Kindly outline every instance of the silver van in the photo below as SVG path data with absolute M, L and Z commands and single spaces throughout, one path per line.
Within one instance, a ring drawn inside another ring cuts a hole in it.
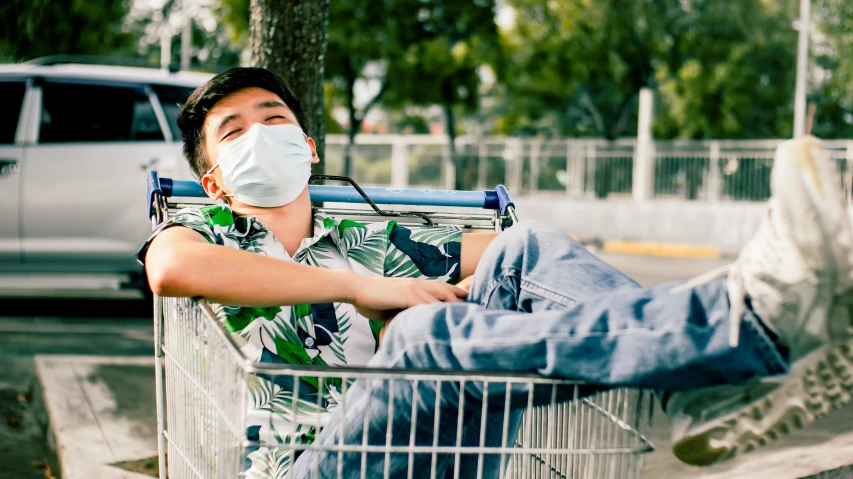
M 36 61 L 28 63 L 0 66 L 0 289 L 6 296 L 48 290 L 62 295 L 85 291 L 132 289 L 143 286 L 142 270 L 135 260 L 135 252 L 151 230 L 144 199 L 147 172 L 155 168 L 164 177 L 189 179 L 193 176 L 181 153 L 181 140 L 175 121 L 181 104 L 195 88 L 213 75 L 142 68 Z

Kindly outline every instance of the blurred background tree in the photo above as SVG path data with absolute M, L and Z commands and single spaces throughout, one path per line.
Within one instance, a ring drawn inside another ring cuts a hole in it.
M 413 106 L 438 106 L 442 109 L 445 133 L 449 136 L 450 155 L 454 162 L 456 189 L 470 184 L 470 178 L 476 175 L 475 164 L 469 157 L 456 154 L 456 138 L 459 133 L 457 117 L 475 112 L 479 108 L 480 68 L 500 59 L 500 40 L 495 20 L 495 0 L 476 0 L 461 2 L 446 0 L 395 0 L 393 11 L 397 22 L 396 37 L 399 53 L 387 63 L 386 76 L 391 78 L 390 87 L 383 100 L 384 104 L 393 109 L 402 109 Z
M 791 134 L 796 55 L 798 2 L 791 0 L 336 0 L 329 5 L 328 47 L 325 57 L 323 117 L 331 132 L 343 130 L 351 141 L 359 131 L 444 131 L 453 138 L 463 133 L 551 137 L 574 136 L 613 139 L 635 136 L 638 91 L 646 86 L 656 91 L 655 137 L 659 139 L 730 139 L 785 138 Z M 21 61 L 44 55 L 62 53 L 119 56 L 159 66 L 160 42 L 165 38 L 175 60 L 179 58 L 184 1 L 193 6 L 191 68 L 216 72 L 249 61 L 250 0 L 102 0 L 12 0 L 0 3 L 0 60 Z M 814 0 L 809 100 L 818 106 L 814 132 L 826 138 L 853 138 L 853 22 L 853 3 L 848 0 Z M 462 151 L 453 156 L 460 185 L 472 171 Z M 290 0 L 264 0 L 264 14 L 282 9 Z M 347 172 L 353 170 L 348 147 L 344 154 Z M 383 123 L 381 129 L 367 123 L 368 118 Z
M 343 174 L 353 176 L 352 145 L 368 113 L 382 101 L 390 86 L 389 78 L 386 74 L 388 62 L 399 56 L 400 45 L 396 43 L 396 29 L 405 26 L 395 23 L 396 16 L 387 14 L 387 7 L 393 7 L 393 3 L 374 0 L 335 0 L 330 11 L 330 27 L 327 60 L 326 80 L 330 87 L 328 91 L 332 96 L 332 109 L 335 104 L 345 106 L 347 115 L 347 142 L 344 149 Z M 359 86 L 367 91 L 367 99 L 359 101 L 356 90 Z
M 653 62 L 662 48 L 662 36 L 660 30 L 662 1 L 640 0 L 581 0 L 566 2 L 534 0 L 510 0 L 510 4 L 516 13 L 515 26 L 504 33 L 504 43 L 509 59 L 501 77 L 507 88 L 502 117 L 497 126 L 498 130 L 507 133 L 518 131 L 549 136 L 591 136 L 612 139 L 631 134 L 635 127 L 637 97 L 641 88 L 652 85 L 654 77 Z
M 735 2 L 722 2 L 710 0 L 688 2 L 675 2 L 676 6 L 664 25 L 665 43 L 655 76 L 661 104 L 661 113 L 656 117 L 655 136 L 662 138 L 714 139 L 743 138 L 782 138 L 792 136 L 793 101 L 796 72 L 797 31 L 791 27 L 798 10 L 798 2 L 791 0 L 743 0 Z
M 816 64 L 815 73 L 810 86 L 809 100 L 816 105 L 816 115 L 813 132 L 820 137 L 831 138 L 853 138 L 853 2 L 846 0 L 821 0 L 813 9 L 813 16 L 820 28 L 817 33 L 812 35 L 814 60 Z
M 102 0 L 95 2 L 83 0 L 6 0 L 0 3 L 0 62 L 23 61 L 37 57 L 58 54 L 107 55 L 126 51 L 138 40 L 123 28 L 124 21 L 131 9 L 132 0 Z

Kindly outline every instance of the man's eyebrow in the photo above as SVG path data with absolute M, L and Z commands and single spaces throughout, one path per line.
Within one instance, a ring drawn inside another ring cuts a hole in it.
M 281 102 L 277 101 L 267 101 L 265 102 L 259 103 L 256 107 L 256 109 L 262 109 L 275 108 L 282 107 L 286 108 L 286 105 Z
M 227 124 L 236 119 L 238 119 L 241 115 L 236 113 L 235 114 L 229 115 L 223 118 L 219 123 L 215 130 L 218 134 Z

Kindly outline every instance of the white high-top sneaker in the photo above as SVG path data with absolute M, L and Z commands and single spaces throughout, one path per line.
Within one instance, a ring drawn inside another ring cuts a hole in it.
M 817 138 L 808 137 L 783 143 L 777 150 L 771 178 L 771 198 L 768 212 L 754 238 L 750 241 L 734 264 L 690 281 L 682 287 L 689 287 L 726 274 L 731 310 L 731 345 L 736 346 L 747 298 L 753 311 L 778 338 L 779 343 L 788 350 L 792 366 L 789 374 L 776 378 L 767 378 L 739 386 L 724 386 L 670 394 L 664 408 L 672 423 L 675 455 L 688 464 L 709 465 L 751 450 L 825 415 L 829 410 L 847 403 L 853 394 L 853 355 L 850 342 L 853 335 L 849 305 L 853 296 L 853 235 L 839 175 L 829 154 Z

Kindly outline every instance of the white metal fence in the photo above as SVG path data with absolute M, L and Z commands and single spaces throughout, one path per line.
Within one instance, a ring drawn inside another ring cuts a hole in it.
M 655 141 L 647 158 L 638 158 L 636 140 L 565 139 L 551 140 L 512 138 L 458 138 L 454 156 L 450 152 L 446 135 L 359 135 L 350 150 L 353 168 L 351 176 L 364 185 L 401 187 L 484 189 L 503 183 L 515 194 L 545 193 L 550 192 L 578 198 L 632 197 L 636 166 L 641 162 L 651 162 L 645 166 L 653 171 L 653 197 L 706 201 L 764 201 L 770 196 L 769 182 L 774 153 L 781 140 L 733 141 Z M 841 171 L 848 193 L 853 179 L 853 140 L 826 141 Z M 327 174 L 344 174 L 345 135 L 328 135 L 325 158 Z M 462 168 L 459 184 L 454 183 L 456 168 Z

